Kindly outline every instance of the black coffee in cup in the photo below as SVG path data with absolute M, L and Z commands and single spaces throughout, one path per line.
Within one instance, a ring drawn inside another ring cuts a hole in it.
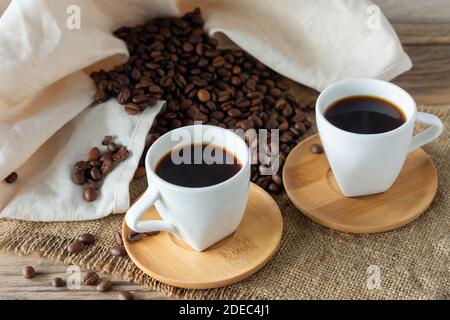
M 375 134 L 387 132 L 395 129 L 406 123 L 406 117 L 399 107 L 389 101 L 377 97 L 367 96 L 351 96 L 334 102 L 326 111 L 324 115 L 329 122 L 340 129 L 354 133 L 363 134 Z
M 206 187 L 218 184 L 229 179 L 238 173 L 242 167 L 235 155 L 220 147 L 209 144 L 191 144 L 178 149 L 173 150 L 164 156 L 157 164 L 155 171 L 158 176 L 168 182 L 180 186 L 194 188 Z

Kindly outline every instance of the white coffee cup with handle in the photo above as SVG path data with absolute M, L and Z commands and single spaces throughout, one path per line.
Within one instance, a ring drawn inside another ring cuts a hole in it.
M 341 81 L 325 89 L 320 95 L 316 104 L 316 120 L 321 142 L 337 182 L 344 196 L 353 197 L 385 192 L 390 188 L 398 176 L 404 164 L 407 155 L 412 151 L 436 139 L 442 133 L 443 125 L 439 118 L 431 114 L 418 112 L 414 99 L 403 89 L 391 83 L 373 79 L 350 79 Z M 392 103 L 400 109 L 406 118 L 404 124 L 393 130 L 382 133 L 372 134 L 358 134 L 343 130 L 330 123 L 324 116 L 328 108 L 337 101 L 351 96 L 369 96 L 381 98 Z M 416 122 L 431 126 L 427 129 L 413 137 L 414 126 Z
M 194 125 L 176 129 L 159 138 L 149 149 L 145 162 L 149 187 L 137 202 L 126 213 L 125 220 L 129 228 L 136 232 L 143 233 L 162 231 L 170 232 L 186 242 L 197 251 L 202 251 L 230 235 L 238 228 L 246 208 L 248 198 L 251 168 L 249 150 L 244 140 L 234 132 L 219 127 L 203 125 Z M 169 183 L 158 176 L 155 170 L 160 160 L 166 155 L 172 151 L 193 144 L 210 144 L 222 148 L 231 153 L 236 157 L 241 165 L 239 172 L 227 180 L 211 186 L 196 188 L 184 187 Z M 141 217 L 154 205 L 163 220 L 148 220 L 142 221 Z

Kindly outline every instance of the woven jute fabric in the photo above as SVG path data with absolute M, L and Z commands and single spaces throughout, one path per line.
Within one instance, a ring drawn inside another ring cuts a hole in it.
M 446 125 L 443 135 L 425 148 L 437 167 L 439 178 L 438 192 L 430 208 L 418 219 L 397 230 L 380 234 L 360 235 L 341 233 L 318 225 L 300 213 L 291 203 L 285 194 L 276 197 L 284 218 L 284 230 L 281 244 L 277 253 L 267 265 L 253 276 L 239 283 L 223 288 L 207 290 L 184 290 L 162 284 L 141 272 L 127 257 L 111 257 L 109 250 L 114 244 L 113 233 L 120 229 L 124 215 L 115 215 L 101 220 L 75 223 L 39 223 L 8 220 L 0 220 L 0 249 L 23 255 L 37 254 L 42 257 L 65 264 L 75 264 L 100 272 L 110 273 L 118 278 L 133 281 L 173 297 L 197 299 L 404 299 L 450 299 L 450 293 L 450 182 L 449 171 L 450 157 L 449 142 L 450 106 L 420 107 L 420 110 L 438 115 Z M 66 248 L 80 233 L 91 232 L 97 236 L 97 242 L 79 255 L 68 255 Z M 146 189 L 145 178 L 130 185 L 134 199 Z

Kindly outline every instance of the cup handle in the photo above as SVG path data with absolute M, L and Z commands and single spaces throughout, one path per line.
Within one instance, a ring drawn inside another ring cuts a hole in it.
M 152 188 L 148 188 L 142 196 L 138 200 L 127 212 L 125 216 L 125 221 L 129 228 L 136 232 L 140 233 L 144 233 L 161 231 L 165 231 L 177 234 L 177 230 L 173 224 L 169 222 L 161 220 L 155 220 L 139 221 L 140 217 L 148 211 L 155 203 L 160 197 L 160 195 L 158 191 Z
M 416 149 L 434 140 L 441 134 L 443 129 L 443 125 L 440 119 L 434 115 L 422 112 L 418 112 L 416 117 L 416 121 L 423 124 L 430 125 L 431 127 L 413 137 L 410 145 L 409 152 L 411 152 Z

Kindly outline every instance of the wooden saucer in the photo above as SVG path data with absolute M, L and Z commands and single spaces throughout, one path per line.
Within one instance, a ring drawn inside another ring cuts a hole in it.
M 421 215 L 430 205 L 437 191 L 437 173 L 432 161 L 422 149 L 415 150 L 407 158 L 404 166 L 397 180 L 389 190 L 380 194 L 351 198 L 347 198 L 342 195 L 331 170 L 325 154 L 313 154 L 310 150 L 311 144 L 320 143 L 319 135 L 315 135 L 299 144 L 289 155 L 284 166 L 283 173 L 285 188 L 290 199 L 299 210 L 314 221 L 324 226 L 344 232 L 355 233 L 374 233 L 392 230 L 400 227 L 412 221 Z
M 255 273 L 267 263 L 276 251 L 281 239 L 283 224 L 280 209 L 271 196 L 255 184 L 251 184 L 248 205 L 241 223 L 235 233 L 203 252 L 196 252 L 184 242 L 171 234 L 162 232 L 154 236 L 146 236 L 138 242 L 129 242 L 128 237 L 130 230 L 123 221 L 122 230 L 124 244 L 130 258 L 145 273 L 162 282 L 176 287 L 192 289 L 209 289 L 229 285 L 244 279 Z M 142 219 L 161 219 L 153 207 Z

